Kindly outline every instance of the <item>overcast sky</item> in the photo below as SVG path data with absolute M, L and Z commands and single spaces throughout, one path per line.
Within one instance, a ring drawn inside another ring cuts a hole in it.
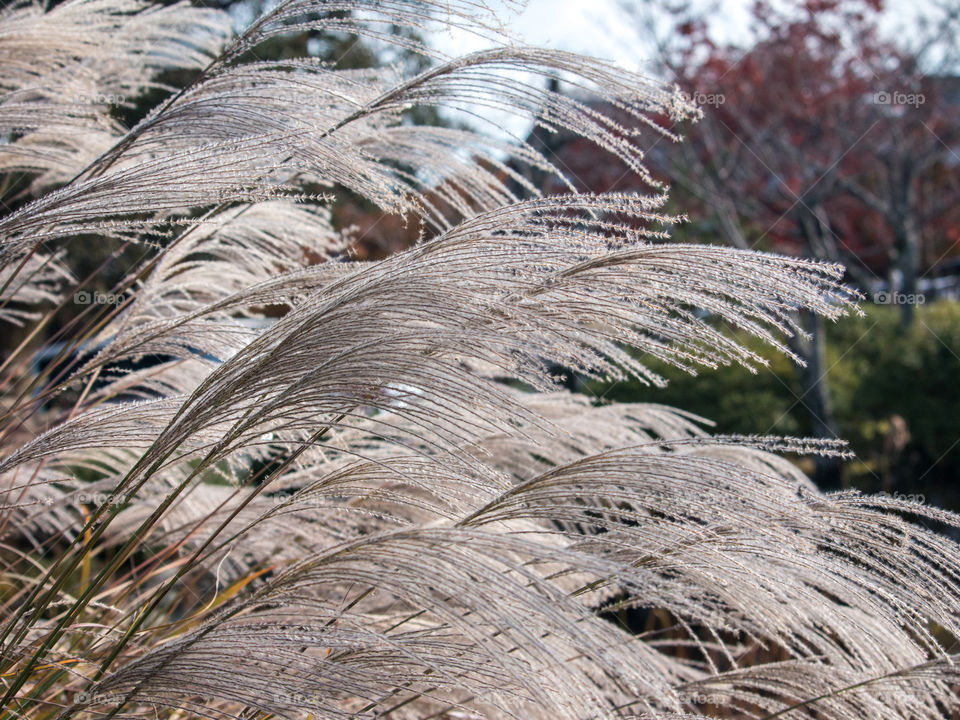
M 506 23 L 513 34 L 529 44 L 592 54 L 637 69 L 648 50 L 641 45 L 635 24 L 622 12 L 620 0 L 529 0 L 524 10 L 517 12 L 501 0 L 487 0 L 489 4 Z M 718 0 L 719 10 L 711 16 L 711 30 L 716 40 L 735 43 L 744 37 L 753 0 Z M 918 14 L 933 9 L 932 0 L 886 0 L 883 27 L 890 33 L 902 34 L 915 20 Z M 455 54 L 487 46 L 483 40 L 463 32 L 453 31 L 434 35 L 436 47 Z
M 619 0 L 528 0 L 524 9 L 518 12 L 510 3 L 499 0 L 486 0 L 513 37 L 526 44 L 581 53 L 611 61 L 627 69 L 641 72 L 654 53 L 648 40 L 637 28 L 634 20 L 624 17 Z M 450 29 L 430 34 L 430 42 L 443 53 L 455 56 L 491 46 L 489 41 L 465 31 Z M 511 117 L 506 114 L 479 108 L 478 114 L 505 128 L 507 135 L 526 136 L 531 124 L 528 118 Z M 731 7 L 725 9 L 721 32 L 747 21 L 748 0 L 721 0 Z
M 655 54 L 647 36 L 637 28 L 637 22 L 622 11 L 621 0 L 528 0 L 525 9 L 519 12 L 502 0 L 486 0 L 514 37 L 527 44 L 584 53 L 615 62 L 628 69 L 641 72 Z M 717 0 L 718 11 L 711 15 L 711 33 L 718 42 L 736 44 L 747 39 L 752 0 Z M 890 36 L 903 37 L 921 12 L 931 12 L 934 0 L 885 0 L 886 8 L 881 26 Z M 458 55 L 490 46 L 489 42 L 463 31 L 447 30 L 430 35 L 434 47 L 450 55 Z M 487 112 L 487 116 L 496 123 L 506 125 L 514 134 L 525 135 L 530 122 Z
M 499 1 L 490 3 L 513 35 L 529 44 L 590 54 L 636 69 L 644 53 L 638 52 L 638 37 L 633 27 L 619 16 L 617 0 L 530 0 L 525 9 L 519 13 Z M 435 34 L 435 45 L 441 50 L 451 54 L 459 54 L 484 47 L 488 44 L 481 39 L 459 30 Z

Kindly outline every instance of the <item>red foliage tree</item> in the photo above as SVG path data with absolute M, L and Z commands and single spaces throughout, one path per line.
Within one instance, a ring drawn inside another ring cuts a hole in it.
M 710 38 L 710 13 L 682 3 L 668 5 L 668 30 L 657 43 L 665 70 L 702 105 L 703 119 L 685 130 L 688 140 L 663 155 L 659 164 L 681 205 L 702 223 L 697 234 L 709 240 L 713 232 L 726 242 L 742 247 L 764 247 L 845 263 L 852 281 L 869 295 L 886 284 L 894 294 L 874 295 L 877 299 L 918 295 L 918 277 L 956 249 L 960 186 L 960 82 L 932 64 L 930 50 L 940 51 L 943 67 L 956 57 L 956 26 L 960 4 L 942 6 L 945 22 L 929 30 L 915 49 L 884 39 L 878 29 L 882 10 L 880 0 L 805 0 L 786 7 L 759 1 L 751 9 L 752 28 L 735 44 L 719 45 Z M 814 317 L 802 318 L 813 339 L 797 338 L 793 349 L 808 362 L 801 379 L 815 434 L 834 436 L 822 327 Z M 650 2 L 637 26 L 664 28 L 663 4 Z M 837 465 L 824 459 L 817 470 L 820 482 L 836 483 Z M 903 323 L 912 322 L 912 303 L 901 303 Z
M 706 22 L 682 14 L 675 19 L 678 39 L 665 55 L 665 63 L 680 85 L 704 102 L 704 119 L 689 131 L 690 142 L 670 162 L 669 177 L 699 204 L 700 210 L 714 216 L 729 242 L 750 247 L 765 241 L 779 249 L 845 262 L 854 281 L 867 293 L 876 289 L 882 276 L 903 278 L 890 289 L 915 296 L 918 276 L 953 250 L 960 188 L 956 167 L 960 158 L 960 85 L 955 78 L 938 74 L 922 53 L 882 39 L 879 33 L 880 3 L 808 0 L 784 11 L 758 1 L 753 10 L 757 39 L 750 47 L 717 46 L 709 39 Z M 902 304 L 905 324 L 912 320 L 911 303 Z

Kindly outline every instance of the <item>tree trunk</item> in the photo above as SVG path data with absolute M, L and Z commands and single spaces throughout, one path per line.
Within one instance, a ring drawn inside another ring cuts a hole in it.
M 896 298 L 900 309 L 901 323 L 904 328 L 910 327 L 913 321 L 918 295 L 919 250 L 919 233 L 911 213 L 907 211 L 899 216 L 895 224 L 895 245 L 897 253 L 897 266 L 902 278 L 901 295 Z
M 894 248 L 896 255 L 896 266 L 901 275 L 900 297 L 895 297 L 900 307 L 901 324 L 905 329 L 912 324 L 914 317 L 914 307 L 917 301 L 917 285 L 919 269 L 920 232 L 916 211 L 917 203 L 915 188 L 915 176 L 918 168 L 909 157 L 904 157 L 893 167 L 891 174 L 894 180 L 891 190 L 891 222 L 894 233 Z
M 800 380 L 803 393 L 801 401 L 810 415 L 813 436 L 819 438 L 837 438 L 833 410 L 829 388 L 825 330 L 825 323 L 822 317 L 805 311 L 803 321 L 807 330 L 814 337 L 808 342 L 803 343 L 806 347 L 805 360 L 808 366 L 800 369 Z M 816 456 L 814 480 L 820 488 L 838 488 L 841 484 L 841 464 L 839 459 L 835 457 Z
M 828 369 L 826 354 L 826 334 L 824 318 L 805 311 L 801 317 L 802 325 L 813 338 L 808 342 L 799 337 L 791 344 L 797 354 L 805 360 L 807 366 L 800 369 L 799 376 L 803 393 L 800 400 L 810 415 L 813 436 L 819 438 L 836 438 L 835 424 L 829 388 Z M 825 211 L 820 204 L 812 202 L 802 208 L 797 218 L 799 227 L 809 255 L 822 259 L 837 261 L 837 253 Z M 841 461 L 835 457 L 816 456 L 814 480 L 820 488 L 835 488 L 841 485 Z

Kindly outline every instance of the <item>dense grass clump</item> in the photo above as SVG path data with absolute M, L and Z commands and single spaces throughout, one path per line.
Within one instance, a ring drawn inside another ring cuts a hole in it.
M 50 8 L 15 2 L 0 15 L 0 154 L 8 204 L 0 220 L 0 318 L 16 333 L 2 362 L 0 660 L 2 718 L 144 717 L 495 718 L 697 717 L 940 718 L 955 708 L 954 638 L 960 637 L 960 547 L 915 520 L 957 525 L 958 517 L 901 498 L 822 494 L 778 452 L 845 453 L 842 442 L 707 434 L 697 416 L 656 404 L 593 405 L 564 390 L 548 368 L 562 365 L 587 378 L 662 380 L 639 356 L 686 369 L 764 364 L 760 349 L 719 328 L 734 328 L 787 355 L 800 309 L 836 319 L 855 306 L 834 265 L 720 247 L 670 243 L 663 190 L 651 178 L 649 195 L 541 195 L 518 167 L 564 176 L 546 157 L 473 130 L 411 125 L 410 107 L 461 108 L 483 104 L 534 117 L 543 126 L 579 134 L 644 176 L 643 146 L 695 111 L 679 92 L 596 60 L 511 44 L 475 2 L 283 0 L 235 36 L 221 12 L 130 0 L 67 0 Z M 287 32 L 351 33 L 422 56 L 428 68 L 337 69 L 307 57 L 259 62 L 255 49 Z M 349 191 L 386 210 L 421 218 L 424 240 L 378 262 L 350 259 L 351 234 L 332 225 L 325 191 Z M 487 36 L 492 49 L 455 59 L 441 56 L 414 39 L 431 19 Z M 618 113 L 616 123 L 575 99 L 542 88 L 556 75 Z M 132 129 L 115 119 L 134 99 L 159 90 L 164 99 Z M 105 261 L 82 275 L 70 259 L 95 246 Z M 629 611 L 655 619 L 645 633 L 610 621 Z M 157 76 L 172 69 L 194 73 L 183 88 L 158 87 Z

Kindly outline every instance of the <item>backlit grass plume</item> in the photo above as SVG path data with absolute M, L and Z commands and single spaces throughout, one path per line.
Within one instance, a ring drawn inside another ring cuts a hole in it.
M 752 369 L 765 361 L 723 330 L 749 331 L 785 354 L 801 308 L 835 319 L 854 307 L 839 266 L 721 247 L 671 243 L 663 188 L 643 169 L 643 151 L 696 111 L 679 92 L 594 59 L 513 45 L 481 4 L 464 0 L 282 0 L 238 35 L 220 11 L 134 0 L 67 0 L 52 7 L 14 2 L 0 13 L 0 163 L 8 202 L 0 221 L 0 318 L 5 328 L 0 415 L 0 717 L 15 718 L 673 718 L 686 717 L 941 718 L 957 711 L 955 639 L 960 637 L 960 546 L 923 524 L 959 525 L 955 515 L 896 499 L 820 493 L 780 452 L 845 453 L 836 441 L 709 435 L 708 421 L 662 405 L 601 405 L 564 390 L 547 368 L 561 366 L 587 377 L 661 379 L 642 362 L 649 356 L 692 371 L 734 362 Z M 421 108 L 507 111 L 583 137 L 649 180 L 650 195 L 540 195 L 522 168 L 564 176 L 531 146 L 472 130 L 410 124 L 406 111 Z M 271 38 L 305 30 L 352 34 L 429 59 L 426 71 L 398 65 L 347 71 L 309 58 L 258 61 L 255 50 Z M 330 197 L 344 189 L 423 225 L 421 242 L 380 262 L 351 260 L 352 235 L 331 222 Z M 466 29 L 489 39 L 491 50 L 448 58 L 415 40 L 430 21 Z M 116 119 L 148 92 L 163 99 L 132 129 Z M 93 247 L 110 251 L 91 274 L 70 262 Z M 563 95 L 543 89 L 558 73 L 575 92 Z M 167 71 L 193 73 L 184 88 L 161 81 Z M 617 123 L 595 108 L 616 108 Z

